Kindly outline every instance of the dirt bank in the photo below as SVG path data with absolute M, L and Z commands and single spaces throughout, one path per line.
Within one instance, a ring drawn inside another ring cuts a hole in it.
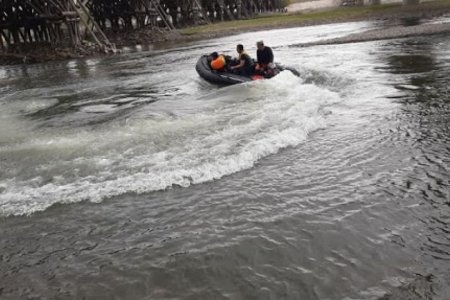
M 28 64 L 41 62 L 62 60 L 85 57 L 89 57 L 108 54 L 106 51 L 95 44 L 84 40 L 78 47 L 58 47 L 54 48 L 47 44 L 21 45 L 20 49 L 13 49 L 6 53 L 0 52 L 0 65 L 17 64 Z

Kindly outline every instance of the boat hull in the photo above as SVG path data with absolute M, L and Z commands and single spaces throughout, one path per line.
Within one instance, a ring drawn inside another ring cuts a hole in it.
M 196 65 L 196 70 L 199 75 L 205 80 L 211 83 L 215 84 L 226 85 L 230 85 L 247 82 L 254 80 L 249 77 L 239 75 L 226 72 L 221 72 L 213 70 L 210 68 L 207 55 L 202 55 L 199 59 Z

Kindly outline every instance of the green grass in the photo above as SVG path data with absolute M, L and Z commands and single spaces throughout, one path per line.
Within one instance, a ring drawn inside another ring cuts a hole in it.
M 180 30 L 181 34 L 186 36 L 208 34 L 220 34 L 221 32 L 242 31 L 257 29 L 287 27 L 292 26 L 318 23 L 323 22 L 331 22 L 362 19 L 373 16 L 381 16 L 385 13 L 393 13 L 411 10 L 418 10 L 422 11 L 432 9 L 446 9 L 450 8 L 450 0 L 442 0 L 434 2 L 429 2 L 417 5 L 406 6 L 399 4 L 392 4 L 371 6 L 353 7 L 343 7 L 322 11 L 307 13 L 276 14 L 260 16 L 252 19 L 230 21 L 192 27 L 187 28 Z

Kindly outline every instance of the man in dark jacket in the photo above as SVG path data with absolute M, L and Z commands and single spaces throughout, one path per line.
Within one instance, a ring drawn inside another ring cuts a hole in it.
M 269 70 L 273 69 L 274 65 L 273 66 L 274 56 L 271 48 L 267 46 L 265 46 L 263 41 L 258 41 L 256 45 L 257 45 L 257 64 L 255 70 L 262 73 L 266 72 Z

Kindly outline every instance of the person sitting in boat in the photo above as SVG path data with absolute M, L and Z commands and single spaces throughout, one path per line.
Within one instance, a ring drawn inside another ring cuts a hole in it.
M 237 64 L 230 67 L 230 70 L 234 73 L 244 76 L 251 76 L 252 74 L 253 62 L 251 58 L 244 50 L 244 48 L 242 44 L 238 44 L 236 48 L 237 51 L 239 55 Z
M 217 71 L 222 72 L 225 70 L 226 64 L 226 59 L 224 55 L 223 54 L 219 55 L 217 52 L 213 52 L 211 55 L 211 60 L 212 58 L 210 65 L 212 69 Z
M 257 63 L 255 67 L 255 72 L 264 75 L 273 76 L 274 63 L 274 56 L 271 48 L 267 46 L 265 46 L 263 41 L 259 41 L 256 43 L 257 49 Z

